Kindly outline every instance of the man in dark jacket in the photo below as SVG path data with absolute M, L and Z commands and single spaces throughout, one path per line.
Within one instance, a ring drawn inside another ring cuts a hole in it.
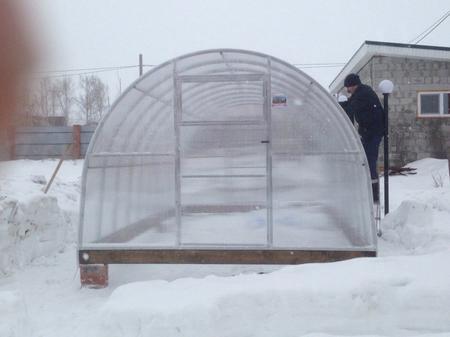
M 358 124 L 358 131 L 361 137 L 362 144 L 366 154 L 369 165 L 372 182 L 373 198 L 375 202 L 379 202 L 379 185 L 377 169 L 377 162 L 379 146 L 384 133 L 384 112 L 378 97 L 370 86 L 362 84 L 358 74 L 348 74 L 344 81 L 344 85 L 351 96 L 346 104 L 345 109 L 351 121 L 355 120 Z

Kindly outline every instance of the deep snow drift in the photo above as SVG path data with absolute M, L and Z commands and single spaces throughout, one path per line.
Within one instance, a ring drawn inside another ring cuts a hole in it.
M 36 161 L 24 160 L 0 163 L 0 275 L 8 275 L 14 267 L 24 266 L 39 257 L 53 254 L 57 251 L 64 251 L 67 242 L 74 242 L 78 215 L 78 202 L 82 161 L 66 161 L 47 194 L 42 193 L 45 187 L 57 165 L 57 160 Z
M 391 213 L 382 221 L 383 235 L 379 242 L 379 257 L 331 263 L 282 267 L 266 266 L 175 266 L 167 265 L 111 266 L 109 288 L 100 290 L 80 289 L 76 257 L 76 233 L 82 161 L 68 161 L 64 163 L 48 194 L 44 194 L 42 190 L 57 164 L 55 160 L 35 161 L 24 160 L 0 163 L 0 337 L 106 336 L 323 336 L 450 336 L 450 190 L 447 160 L 426 159 L 409 164 L 417 169 L 417 175 L 391 177 Z

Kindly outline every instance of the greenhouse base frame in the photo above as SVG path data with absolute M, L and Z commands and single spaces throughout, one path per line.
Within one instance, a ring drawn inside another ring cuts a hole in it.
M 334 262 L 362 257 L 376 257 L 376 251 L 368 250 L 287 250 L 265 249 L 237 249 L 231 250 L 227 249 L 80 249 L 79 253 L 80 277 L 82 286 L 99 288 L 108 286 L 108 264 L 218 264 L 291 265 L 310 263 Z

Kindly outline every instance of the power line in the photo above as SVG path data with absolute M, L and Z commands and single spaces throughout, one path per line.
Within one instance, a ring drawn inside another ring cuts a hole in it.
M 325 63 L 323 64 L 292 64 L 298 68 L 302 69 L 309 68 L 324 68 L 337 67 L 341 67 L 347 63 L 331 63 L 327 64 Z
M 122 66 L 100 67 L 82 68 L 68 69 L 55 70 L 41 71 L 34 73 L 38 75 L 43 75 L 48 78 L 58 78 L 67 77 L 80 76 L 99 73 L 113 71 L 131 69 L 140 67 L 138 65 L 130 65 L 126 66 Z M 344 63 L 294 63 L 293 65 L 299 68 L 317 68 L 340 67 L 346 64 Z M 157 65 L 151 64 L 145 64 L 144 67 L 154 67 Z M 54 75 L 45 75 L 47 74 L 56 74 Z
M 138 65 L 130 65 L 128 66 L 124 66 L 104 67 L 84 68 L 72 69 L 56 70 L 40 71 L 36 72 L 40 74 L 51 73 L 62 73 L 71 72 L 88 71 L 107 70 L 112 70 L 130 68 L 138 67 Z
M 136 68 L 140 65 L 127 65 L 125 66 L 97 67 L 87 68 L 66 69 L 62 70 L 58 70 L 40 71 L 35 73 L 39 75 L 48 74 L 59 74 L 57 75 L 44 76 L 50 78 L 57 78 L 75 76 L 80 76 L 104 72 L 113 71 Z M 429 27 L 415 38 L 408 43 L 411 43 L 417 39 L 420 39 L 413 44 L 417 44 L 424 39 L 440 25 L 450 16 L 450 10 Z M 335 62 L 333 63 L 293 63 L 294 66 L 301 69 L 312 68 L 323 68 L 342 67 L 347 63 L 341 63 Z M 151 64 L 147 64 L 143 67 L 154 67 L 157 65 Z M 78 73 L 71 73 L 76 72 Z
M 60 78 L 67 77 L 80 76 L 105 72 L 121 70 L 127 70 L 139 67 L 138 65 L 129 65 L 131 66 L 103 67 L 92 68 L 59 70 L 36 72 L 37 75 L 43 75 L 47 78 Z M 142 65 L 145 67 L 154 67 L 154 65 Z M 71 73 L 76 71 L 82 71 L 84 72 Z M 44 75 L 47 74 L 53 74 L 53 73 L 58 75 Z M 92 70 L 90 71 L 83 71 L 85 70 Z
M 100 73 L 105 72 L 113 71 L 122 69 L 123 70 L 125 68 L 120 68 L 116 69 L 109 69 L 93 71 L 77 73 L 64 73 L 56 75 L 49 75 L 41 76 L 39 77 L 52 78 L 62 78 L 67 77 L 82 76 L 87 75 Z
M 447 19 L 450 15 L 450 11 L 446 11 L 448 12 L 446 13 L 442 16 L 435 22 L 429 27 L 415 38 L 408 42 L 411 43 L 416 40 L 418 39 L 420 39 L 413 44 L 417 44 L 420 42 L 425 38 L 432 32 Z
M 298 66 L 329 66 L 333 65 L 340 66 L 338 65 L 343 65 L 346 63 L 338 62 L 330 62 L 328 63 L 293 63 L 293 65 Z

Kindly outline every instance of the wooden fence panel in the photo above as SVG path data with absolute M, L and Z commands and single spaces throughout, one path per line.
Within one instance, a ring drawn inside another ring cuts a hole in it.
M 43 127 L 20 127 L 15 129 L 15 141 L 12 147 L 12 159 L 38 159 L 62 157 L 66 152 L 71 144 L 73 148 L 65 154 L 70 158 L 76 159 L 85 156 L 88 146 L 96 127 L 95 125 L 89 125 L 85 126 L 59 126 L 53 127 L 49 126 Z
M 20 132 L 20 131 L 16 133 L 16 145 L 36 145 L 43 144 L 41 145 L 62 144 L 68 144 L 72 143 L 72 132 L 58 133 L 42 133 Z

